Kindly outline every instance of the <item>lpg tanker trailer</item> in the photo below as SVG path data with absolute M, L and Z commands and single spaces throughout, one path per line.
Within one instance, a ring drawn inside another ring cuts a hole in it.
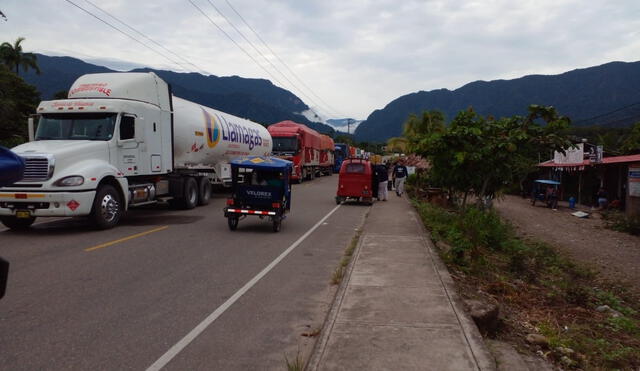
M 212 184 L 227 184 L 231 177 L 229 159 L 249 155 L 269 155 L 273 147 L 270 133 L 261 125 L 173 96 L 169 85 L 153 73 L 104 73 L 83 75 L 76 80 L 69 91 L 67 99 L 40 102 L 35 116 L 29 119 L 30 142 L 14 147 L 12 151 L 24 159 L 26 165 L 22 181 L 0 189 L 0 221 L 11 229 L 27 228 L 37 217 L 66 216 L 88 216 L 99 229 L 114 227 L 129 207 L 153 203 L 163 200 L 175 207 L 189 209 L 209 203 Z M 37 131 L 33 128 L 37 118 Z

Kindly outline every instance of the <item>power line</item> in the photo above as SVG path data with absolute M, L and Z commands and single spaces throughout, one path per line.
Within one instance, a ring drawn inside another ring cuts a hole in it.
M 126 23 L 95 4 L 89 0 L 83 0 L 90 4 L 94 7 L 118 22 L 156 45 L 171 54 L 180 59 L 187 64 L 195 68 L 198 72 L 206 74 L 211 75 L 211 73 L 196 65 L 182 56 L 172 51 L 156 41 L 152 39 L 145 34 Z
M 284 67 L 290 72 L 293 77 L 313 95 L 319 100 L 328 108 L 335 113 L 337 113 L 344 117 L 347 116 L 342 114 L 337 110 L 332 107 L 327 103 L 310 88 L 288 65 L 284 60 L 280 58 L 278 54 L 276 54 L 262 38 L 259 34 L 244 18 L 235 8 L 228 0 L 225 0 L 226 3 L 241 20 L 252 32 L 257 38 Z
M 637 102 L 630 104 L 611 111 L 601 114 L 587 118 L 575 121 L 574 124 L 589 121 L 603 117 L 607 116 L 620 111 L 624 110 L 633 106 L 638 105 L 640 104 L 640 102 Z
M 317 106 L 320 107 L 312 98 L 305 94 L 303 90 L 299 88 L 277 67 L 246 37 L 219 9 L 215 6 L 211 0 L 207 0 L 208 2 L 220 16 L 224 18 L 227 23 L 255 50 L 271 67 L 275 70 L 296 90 L 300 93 L 312 103 Z
M 266 73 L 277 82 L 281 85 L 284 85 L 272 74 L 263 66 L 249 53 L 239 44 L 214 21 L 199 7 L 191 0 L 188 0 L 199 12 L 209 20 L 209 22 L 213 25 L 221 32 L 231 41 L 246 55 L 257 65 Z
M 84 12 L 97 19 L 101 22 L 107 25 L 122 34 L 142 45 L 146 48 L 160 55 L 174 64 L 178 66 L 183 69 L 182 65 L 178 62 L 170 58 L 156 50 L 150 47 L 144 43 L 115 26 L 101 18 L 84 8 L 73 2 L 69 0 L 64 0 L 71 4 Z

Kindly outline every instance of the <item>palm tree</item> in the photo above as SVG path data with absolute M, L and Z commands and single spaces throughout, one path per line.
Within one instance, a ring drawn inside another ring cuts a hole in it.
M 35 70 L 37 74 L 40 74 L 40 70 L 37 64 L 37 58 L 35 54 L 31 53 L 23 53 L 21 43 L 26 38 L 19 37 L 13 45 L 7 42 L 2 43 L 0 46 L 0 59 L 5 65 L 11 69 L 15 69 L 15 73 L 19 75 L 19 68 L 21 65 L 24 72 L 25 72 L 31 69 Z
M 402 137 L 393 137 L 387 140 L 387 150 L 390 152 L 400 152 L 404 153 L 406 151 L 408 142 L 406 138 Z

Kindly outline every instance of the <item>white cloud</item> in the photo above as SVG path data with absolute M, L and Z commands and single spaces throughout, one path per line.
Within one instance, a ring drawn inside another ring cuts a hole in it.
M 637 0 L 617 1 L 595 0 L 587 2 L 575 0 L 426 0 L 313 0 L 228 0 L 271 47 L 321 99 L 308 92 L 293 77 L 288 76 L 305 94 L 294 88 L 255 53 L 216 12 L 206 0 L 192 0 L 278 79 L 279 83 L 257 66 L 205 18 L 186 0 L 164 0 L 153 2 L 137 2 L 122 0 L 90 0 L 202 69 L 212 74 L 267 78 L 292 91 L 310 105 L 331 116 L 362 118 L 399 96 L 416 91 L 443 88 L 455 89 L 470 81 L 512 78 L 534 73 L 550 74 L 605 63 L 613 60 L 636 61 L 640 52 L 640 4 Z M 177 70 L 197 70 L 175 56 L 159 49 L 178 65 L 140 45 L 66 2 L 58 0 L 5 0 L 0 7 L 9 20 L 0 22 L 1 41 L 10 41 L 22 35 L 27 38 L 23 45 L 26 50 L 68 55 L 87 60 L 99 60 Z M 223 0 L 210 0 L 260 48 L 264 49 Z M 97 10 L 84 0 L 71 0 L 118 26 L 127 29 Z

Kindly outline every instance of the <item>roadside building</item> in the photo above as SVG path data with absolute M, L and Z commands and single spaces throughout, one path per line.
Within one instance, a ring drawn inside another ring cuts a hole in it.
M 589 153 L 585 154 L 580 144 L 577 148 L 568 151 L 566 155 L 556 154 L 553 160 L 543 162 L 538 165 L 546 178 L 560 181 L 562 185 L 562 192 L 560 196 L 564 200 L 574 197 L 581 204 L 594 207 L 598 207 L 597 196 L 598 191 L 601 187 L 606 190 L 610 204 L 626 211 L 627 215 L 640 215 L 640 154 L 623 156 L 599 157 Z

